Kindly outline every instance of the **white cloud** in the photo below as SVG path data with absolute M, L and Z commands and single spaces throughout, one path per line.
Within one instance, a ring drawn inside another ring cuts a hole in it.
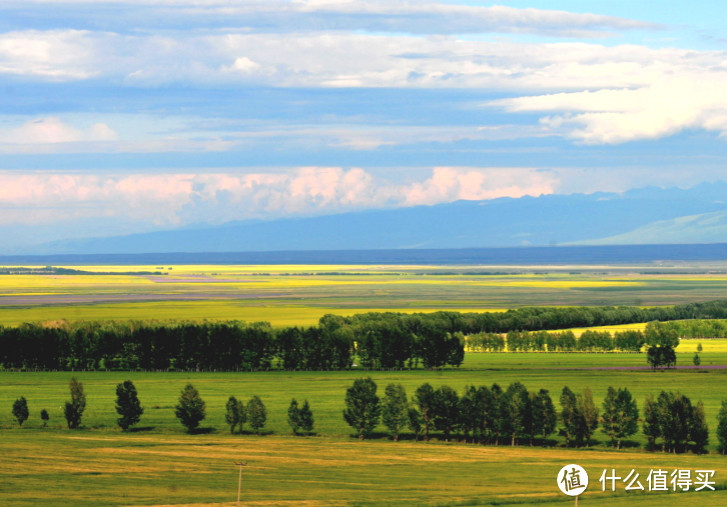
M 94 142 L 113 141 L 118 139 L 118 134 L 105 123 L 96 123 L 85 129 L 78 128 L 55 117 L 46 117 L 28 121 L 16 128 L 0 129 L 0 151 L 2 151 L 2 145 L 52 145 L 62 143 Z
M 587 144 L 614 144 L 643 139 L 652 139 L 671 135 L 686 129 L 701 129 L 719 132 L 722 136 L 727 135 L 727 101 L 722 84 L 727 80 L 727 71 L 714 71 L 710 73 L 696 72 L 670 75 L 666 73 L 648 85 L 634 89 L 616 89 L 565 93 L 508 99 L 496 102 L 511 111 L 548 112 L 563 113 L 541 118 L 543 125 L 579 142 Z
M 525 195 L 535 196 L 553 193 L 558 183 L 556 177 L 551 173 L 525 168 L 490 168 L 484 169 L 474 168 L 438 167 L 433 170 L 431 178 L 402 189 L 406 205 L 433 204 L 439 202 L 446 202 L 460 199 L 467 200 L 482 200 L 503 197 L 521 197 Z
M 221 223 L 232 220 L 332 213 L 369 208 L 431 204 L 463 199 L 476 200 L 507 196 L 538 195 L 552 192 L 558 183 L 554 174 L 525 168 L 471 168 L 445 167 L 433 168 L 430 178 L 405 184 L 393 183 L 377 178 L 361 168 L 344 169 L 339 167 L 304 167 L 293 170 L 274 173 L 237 173 L 92 175 L 72 173 L 32 173 L 0 172 L 0 226 L 25 224 L 34 225 L 99 219 L 136 223 L 139 229 L 174 226 L 202 222 Z
M 155 16 L 142 16 L 141 22 L 163 25 L 168 19 L 185 26 L 192 23 L 198 26 L 206 21 L 224 19 L 225 26 L 240 26 L 254 30 L 285 32 L 307 30 L 366 30 L 380 32 L 446 34 L 463 33 L 523 33 L 561 36 L 600 37 L 612 35 L 614 31 L 657 28 L 654 24 L 631 19 L 588 13 L 578 13 L 530 8 L 522 9 L 498 5 L 490 6 L 462 5 L 421 0 L 252 0 L 242 1 L 220 0 L 22 0 L 5 0 L 3 7 L 7 9 L 25 7 L 29 4 L 62 5 L 66 9 L 83 9 L 84 17 L 91 18 L 104 15 L 87 7 L 112 6 L 117 14 L 116 22 L 123 24 L 130 11 L 151 11 Z M 139 15 L 132 17 L 139 23 Z

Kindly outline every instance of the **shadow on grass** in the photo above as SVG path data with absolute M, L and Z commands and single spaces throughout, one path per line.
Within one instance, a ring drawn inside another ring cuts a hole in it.
M 210 434 L 214 434 L 217 433 L 217 429 L 210 427 L 207 427 L 203 428 L 197 428 L 189 431 L 189 434 L 198 435 Z
M 156 427 L 152 426 L 145 426 L 141 427 L 135 427 L 129 428 L 128 432 L 131 433 L 145 432 L 152 431 L 156 429 Z

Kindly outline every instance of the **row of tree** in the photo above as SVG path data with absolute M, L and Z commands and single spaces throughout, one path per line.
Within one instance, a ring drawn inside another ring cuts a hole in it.
M 529 392 L 521 382 L 513 382 L 504 391 L 497 383 L 490 386 L 467 386 L 461 396 L 447 385 L 434 389 L 428 382 L 419 387 L 410 402 L 401 384 L 388 384 L 383 399 L 378 398 L 376 383 L 370 378 L 361 378 L 346 391 L 344 419 L 356 432 L 360 440 L 371 434 L 381 420 L 395 442 L 406 427 L 413 431 L 417 440 L 421 435 L 428 441 L 432 430 L 440 431 L 446 441 L 454 434 L 466 441 L 495 445 L 507 443 L 513 446 L 523 442 L 548 444 L 548 438 L 556 432 L 565 438 L 566 446 L 590 446 L 592 438 L 599 425 L 613 447 L 620 448 L 622 440 L 636 434 L 639 428 L 639 413 L 637 404 L 628 389 L 609 387 L 599 410 L 588 387 L 580 395 L 565 386 L 560 395 L 560 411 L 557 411 L 548 391 Z M 657 439 L 661 439 L 663 451 L 684 452 L 689 448 L 703 454 L 708 443 L 708 431 L 702 401 L 693 406 L 688 398 L 678 393 L 662 391 L 656 400 L 651 396 L 646 399 L 643 429 L 653 450 Z M 722 451 L 727 444 L 727 400 L 720 414 L 718 433 Z
M 648 322 L 644 331 L 638 330 L 629 330 L 619 331 L 613 334 L 608 331 L 586 330 L 578 338 L 573 332 L 568 330 L 559 332 L 537 331 L 533 332 L 523 331 L 509 331 L 506 336 L 496 333 L 480 333 L 468 336 L 466 340 L 466 346 L 468 350 L 479 352 L 501 352 L 506 350 L 512 352 L 526 352 L 530 351 L 549 352 L 598 351 L 598 352 L 623 351 L 640 352 L 644 345 L 653 346 L 668 346 L 675 348 L 679 343 L 679 335 L 673 323 Z
M 16 328 L 0 328 L 0 366 L 7 370 L 132 370 L 241 371 L 264 370 L 276 367 L 288 370 L 326 370 L 351 368 L 357 356 L 362 367 L 387 369 L 423 366 L 429 368 L 438 368 L 446 365 L 459 366 L 464 358 L 464 335 L 435 327 L 421 327 L 415 332 L 402 328 L 395 319 L 366 322 L 355 328 L 348 324 L 340 317 L 329 315 L 322 318 L 318 326 L 305 328 L 293 327 L 275 330 L 267 323 L 191 323 L 165 324 L 149 322 L 95 322 L 49 326 L 38 324 L 24 324 Z
M 289 370 L 320 370 L 349 368 L 357 356 L 364 367 L 385 369 L 423 366 L 433 368 L 461 363 L 464 351 L 463 336 L 470 335 L 533 331 L 685 319 L 706 319 L 727 318 L 727 300 L 653 308 L 621 307 L 573 307 L 567 308 L 535 307 L 484 313 L 436 312 L 428 314 L 368 313 L 346 317 L 325 315 L 316 327 L 273 330 L 269 323 L 246 324 L 237 322 L 196 324 L 188 323 L 177 324 L 146 322 L 100 322 L 62 323 L 54 325 L 25 324 L 12 328 L 0 328 L 0 366 L 5 369 L 64 370 L 120 369 L 125 370 L 260 370 L 275 366 Z M 519 333 L 512 335 L 513 350 L 537 350 L 541 346 L 551 350 L 577 350 L 579 342 L 563 332 L 551 337 Z M 641 339 L 638 334 L 623 334 L 608 341 L 604 335 L 588 335 L 579 341 L 585 350 L 607 349 L 636 350 Z M 502 342 L 491 337 L 481 339 L 482 347 L 498 347 Z M 647 333 L 642 338 L 649 344 Z
M 578 395 L 566 386 L 560 394 L 560 411 L 557 411 L 548 391 L 529 392 L 521 382 L 513 382 L 504 391 L 497 383 L 490 386 L 467 386 L 461 396 L 447 385 L 434 389 L 429 383 L 421 384 L 410 401 L 402 384 L 387 384 L 383 400 L 378 397 L 376 383 L 369 377 L 356 380 L 346 392 L 343 418 L 356 432 L 359 439 L 366 438 L 382 421 L 395 442 L 408 427 L 418 440 L 421 436 L 428 442 L 433 431 L 441 431 L 446 442 L 455 434 L 460 439 L 482 444 L 516 444 L 526 442 L 548 445 L 548 438 L 556 432 L 565 438 L 566 446 L 590 446 L 592 438 L 599 425 L 613 447 L 620 448 L 623 440 L 637 433 L 639 426 L 639 409 L 628 389 L 608 387 L 600 412 L 588 387 Z M 704 453 L 709 440 L 709 431 L 702 402 L 693 405 L 689 398 L 678 392 L 661 391 L 657 397 L 647 396 L 643 413 L 642 429 L 649 442 L 649 449 L 654 450 L 660 438 L 662 451 L 680 453 L 691 449 L 697 453 Z M 246 421 L 255 433 L 260 433 L 266 424 L 267 410 L 259 396 L 255 395 L 246 404 L 231 395 L 227 401 L 225 419 L 232 433 L 242 431 Z M 138 423 L 144 412 L 135 387 L 130 380 L 116 385 L 117 424 L 124 432 Z M 180 394 L 174 413 L 191 434 L 206 416 L 206 404 L 193 384 L 187 384 Z M 82 383 L 72 378 L 69 385 L 72 400 L 65 402 L 64 415 L 69 429 L 79 428 L 86 405 L 86 399 Z M 288 422 L 294 434 L 311 433 L 314 427 L 314 418 L 307 399 L 301 407 L 293 398 L 287 412 Z M 723 400 L 718 417 L 717 435 L 723 455 L 727 449 L 727 400 Z M 20 427 L 29 417 L 27 399 L 21 397 L 13 403 L 12 412 Z M 40 416 L 46 426 L 48 419 L 48 412 L 42 409 Z

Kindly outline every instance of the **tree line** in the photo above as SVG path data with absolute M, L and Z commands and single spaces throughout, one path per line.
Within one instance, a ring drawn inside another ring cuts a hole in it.
M 421 385 L 409 401 L 402 384 L 388 384 L 383 399 L 378 397 L 376 383 L 369 377 L 356 380 L 346 393 L 343 418 L 354 430 L 359 439 L 369 436 L 382 422 L 395 442 L 407 428 L 414 433 L 414 438 L 429 441 L 432 431 L 438 431 L 444 440 L 456 439 L 480 444 L 501 445 L 535 444 L 552 445 L 550 437 L 556 433 L 565 438 L 565 447 L 589 447 L 599 426 L 613 447 L 620 448 L 623 441 L 639 432 L 639 412 L 636 401 L 627 388 L 609 387 L 599 410 L 589 387 L 577 394 L 566 386 L 559 395 L 560 411 L 557 410 L 548 390 L 528 391 L 521 382 L 513 382 L 505 390 L 495 383 L 491 386 L 467 386 L 461 395 L 447 385 L 435 389 L 428 383 Z M 680 393 L 662 391 L 656 399 L 652 396 L 646 398 L 641 430 L 648 439 L 650 450 L 655 449 L 659 439 L 663 451 L 705 453 L 709 434 L 702 402 L 693 405 L 689 398 Z M 719 412 L 717 433 L 722 454 L 727 450 L 727 399 Z
M 559 351 L 577 350 L 579 346 L 587 350 L 635 350 L 642 338 L 649 342 L 648 334 L 626 332 L 610 339 L 596 332 L 588 332 L 578 340 L 567 333 L 531 333 L 546 330 L 692 318 L 727 318 L 727 300 L 710 302 L 655 308 L 618 307 L 525 308 L 491 313 L 436 312 L 427 314 L 369 313 L 345 317 L 330 315 L 322 317 L 317 326 L 273 329 L 269 323 L 222 322 L 218 323 L 100 322 L 61 323 L 56 325 L 26 323 L 16 327 L 0 327 L 0 367 L 7 370 L 212 370 L 239 371 L 262 370 L 274 367 L 290 370 L 321 370 L 350 368 L 356 357 L 361 366 L 374 369 L 435 368 L 447 365 L 458 366 L 464 358 L 464 335 L 476 335 L 480 347 L 500 347 L 501 342 L 493 334 L 510 333 L 510 346 L 518 350 L 538 350 L 538 346 Z
M 609 387 L 599 409 L 588 386 L 579 394 L 564 386 L 559 398 L 560 410 L 556 408 L 548 390 L 528 391 L 522 383 L 515 381 L 504 390 L 498 384 L 466 387 L 460 396 L 455 389 L 445 385 L 435 388 L 428 383 L 422 384 L 410 400 L 403 385 L 391 383 L 387 385 L 383 399 L 378 397 L 376 383 L 368 377 L 357 379 L 345 392 L 343 418 L 361 440 L 371 435 L 381 422 L 394 442 L 409 429 L 415 439 L 429 441 L 435 431 L 445 442 L 453 439 L 485 445 L 553 445 L 552 435 L 557 434 L 565 438 L 565 447 L 589 447 L 599 426 L 613 448 L 620 448 L 623 441 L 639 432 L 639 421 L 650 450 L 660 447 L 663 452 L 683 453 L 690 450 L 698 454 L 705 453 L 709 440 L 709 430 L 702 401 L 694 403 L 680 392 L 661 391 L 657 397 L 646 396 L 641 419 L 636 401 L 627 388 Z M 225 407 L 225 420 L 232 432 L 242 433 L 244 424 L 249 423 L 254 433 L 260 434 L 267 422 L 267 409 L 259 396 L 255 395 L 246 403 L 230 395 Z M 190 433 L 194 433 L 206 416 L 206 404 L 193 384 L 188 384 L 181 390 L 174 414 Z M 116 386 L 117 425 L 125 432 L 139 422 L 144 411 L 133 383 L 128 380 Z M 86 402 L 83 384 L 73 377 L 69 384 L 71 400 L 65 402 L 64 416 L 69 429 L 80 429 Z M 287 420 L 294 435 L 313 433 L 314 425 L 313 414 L 307 399 L 302 406 L 293 398 L 287 410 Z M 717 419 L 717 435 L 721 454 L 727 453 L 727 400 L 723 400 Z M 12 404 L 12 412 L 20 427 L 30 416 L 27 399 L 21 396 Z M 45 428 L 50 418 L 46 409 L 39 412 Z
M 464 358 L 464 336 L 460 333 L 450 333 L 445 326 L 438 326 L 425 319 L 423 324 L 405 327 L 398 318 L 376 319 L 353 326 L 341 317 L 327 315 L 321 319 L 318 326 L 273 329 L 269 323 L 246 323 L 240 322 L 206 323 L 104 322 L 86 322 L 56 326 L 37 324 L 24 324 L 16 328 L 0 327 L 0 366 L 6 370 L 134 370 L 157 371 L 179 370 L 188 371 L 253 371 L 277 368 L 288 370 L 338 370 L 352 367 L 356 358 L 365 368 L 396 369 L 419 367 L 436 368 L 448 365 L 459 366 Z
M 480 333 L 472 335 L 466 337 L 466 348 L 471 351 L 482 352 L 527 352 L 531 351 L 540 352 L 605 352 L 616 351 L 637 352 L 641 351 L 644 345 L 660 347 L 664 346 L 677 347 L 679 342 L 679 336 L 675 322 L 664 323 L 658 322 L 648 322 L 644 330 L 625 330 L 612 333 L 608 331 L 586 330 L 578 337 L 570 330 L 556 332 L 540 331 L 531 332 L 525 331 L 511 331 L 504 335 L 496 333 Z

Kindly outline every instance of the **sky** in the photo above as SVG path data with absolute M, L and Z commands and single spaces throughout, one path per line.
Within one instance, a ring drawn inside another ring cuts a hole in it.
M 1 253 L 27 252 L 35 244 L 58 240 L 221 224 L 232 221 L 308 216 L 360 210 L 555 193 L 619 192 L 648 185 L 685 187 L 726 178 L 727 144 L 727 1 L 529 0 L 490 2 L 452 0 L 4 0 L 0 3 L 0 213 Z

